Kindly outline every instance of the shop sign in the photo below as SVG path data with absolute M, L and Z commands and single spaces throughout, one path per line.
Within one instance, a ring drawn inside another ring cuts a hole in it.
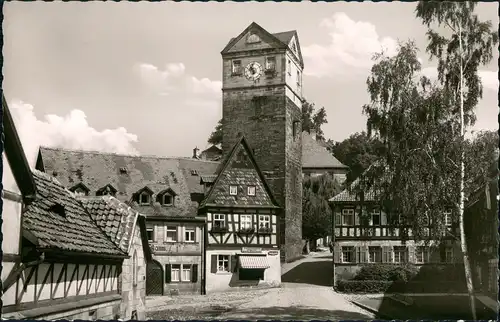
M 250 247 L 242 247 L 241 252 L 244 253 L 262 253 L 262 248 Z

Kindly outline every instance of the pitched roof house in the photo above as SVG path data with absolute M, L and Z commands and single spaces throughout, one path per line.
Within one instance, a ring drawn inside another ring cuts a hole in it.
M 3 192 L 4 206 L 2 214 L 5 219 L 2 226 L 4 237 L 2 248 L 7 252 L 2 259 L 3 317 L 19 319 L 27 318 L 58 319 L 102 319 L 131 318 L 121 314 L 120 306 L 127 305 L 123 287 L 119 287 L 123 278 L 127 277 L 127 272 L 122 272 L 124 260 L 128 257 L 124 247 L 130 234 L 125 231 L 122 235 L 120 243 L 110 238 L 97 223 L 78 199 L 54 178 L 45 173 L 30 170 L 7 106 L 4 101 L 4 116 L 6 148 L 5 153 L 11 165 L 11 170 L 23 197 L 13 192 Z M 104 220 L 106 226 L 113 225 L 113 221 Z M 135 260 L 136 266 L 140 266 L 139 261 Z

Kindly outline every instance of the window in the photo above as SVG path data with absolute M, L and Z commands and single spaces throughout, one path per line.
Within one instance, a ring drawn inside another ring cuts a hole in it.
M 137 251 L 134 251 L 133 258 L 133 264 L 132 262 L 133 268 L 133 286 L 137 286 L 138 282 L 138 266 Z
M 261 41 L 259 36 L 255 34 L 249 34 L 249 36 L 247 38 L 247 43 L 257 43 Z
M 213 223 L 214 227 L 223 228 L 225 227 L 225 215 L 223 214 L 214 214 L 214 218 Z
M 146 192 L 142 192 L 139 197 L 139 204 L 143 205 L 148 204 L 150 204 L 150 195 Z
M 299 125 L 299 121 L 294 121 L 292 125 L 293 126 L 292 131 L 293 136 L 294 140 L 298 137 Z
M 238 187 L 233 185 L 230 185 L 230 195 L 237 195 L 238 189 Z
M 229 272 L 229 255 L 218 255 L 217 258 L 217 272 Z
M 151 227 L 146 229 L 147 230 L 147 234 L 148 242 L 153 242 L 154 240 L 154 228 Z
M 453 263 L 453 249 L 450 247 L 446 247 L 444 253 L 444 262 L 447 263 Z
M 175 226 L 167 226 L 166 229 L 166 233 L 165 240 L 168 242 L 173 242 L 177 241 L 177 227 Z
M 240 229 L 250 229 L 252 226 L 252 215 L 240 215 Z
M 138 320 L 138 317 L 137 310 L 133 310 L 131 314 L 131 320 Z
M 168 206 L 168 205 L 172 205 L 173 204 L 172 200 L 173 202 L 173 198 L 172 196 L 168 194 L 164 194 L 162 197 L 162 204 Z
M 86 192 L 83 188 L 79 187 L 75 189 L 74 192 L 77 196 L 86 196 L 87 194 L 87 190 Z
M 405 246 L 394 246 L 394 254 L 393 261 L 396 263 L 404 263 L 406 262 L 407 254 L 407 250 Z
M 300 71 L 297 70 L 297 87 L 300 87 L 301 85 L 301 76 Z
M 371 214 L 372 221 L 372 225 L 377 226 L 381 225 L 381 215 L 380 210 L 373 210 Z
M 240 75 L 242 73 L 242 69 L 241 60 L 233 60 L 232 63 L 232 74 L 235 75 Z
M 353 226 L 354 224 L 354 209 L 343 209 L 342 212 L 342 225 L 347 226 Z
M 181 279 L 183 282 L 187 282 L 191 281 L 191 269 L 190 265 L 182 265 L 182 270 Z
M 270 228 L 270 215 L 259 215 L 259 229 L 262 228 Z
M 274 71 L 275 69 L 276 64 L 276 60 L 274 56 L 270 57 L 266 57 L 266 67 L 265 65 L 266 71 Z
M 380 263 L 382 260 L 382 254 L 381 247 L 374 246 L 370 246 L 368 250 L 368 262 L 371 263 Z
M 354 262 L 354 247 L 352 246 L 342 246 L 342 263 L 350 263 Z
M 254 186 L 248 186 L 247 189 L 247 195 L 250 196 L 255 196 L 256 192 L 256 187 Z
M 423 246 L 417 246 L 416 251 L 416 257 L 415 259 L 416 263 L 424 263 L 429 262 L 429 247 Z
M 291 74 L 291 62 L 289 58 L 287 61 L 287 71 L 290 76 Z
M 452 214 L 451 210 L 448 210 L 444 212 L 444 225 L 447 227 L 451 227 L 452 225 Z
M 190 227 L 186 227 L 185 230 L 185 242 L 195 242 L 195 228 Z
M 171 281 L 174 282 L 178 282 L 180 281 L 180 277 L 181 265 L 179 264 L 174 264 L 172 265 L 171 266 Z

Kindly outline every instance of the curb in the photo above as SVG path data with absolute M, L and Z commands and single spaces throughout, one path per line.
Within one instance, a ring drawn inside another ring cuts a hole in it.
M 359 302 L 350 300 L 349 302 L 373 314 L 375 314 L 375 318 L 377 318 L 387 320 L 394 320 L 393 318 L 388 316 L 384 314 L 381 314 L 376 310 L 370 307 L 360 303 Z

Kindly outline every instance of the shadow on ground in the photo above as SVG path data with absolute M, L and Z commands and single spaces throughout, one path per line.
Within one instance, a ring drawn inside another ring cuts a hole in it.
M 371 319 L 371 317 L 360 313 L 340 310 L 326 310 L 307 307 L 272 307 L 256 309 L 256 308 L 245 310 L 244 309 L 219 316 L 211 316 L 214 318 L 228 320 L 226 319 L 263 320 L 366 320 Z
M 295 283 L 309 284 L 323 286 L 332 286 L 332 261 L 312 261 L 310 262 L 305 262 L 298 265 L 283 275 L 282 276 L 282 282 Z

